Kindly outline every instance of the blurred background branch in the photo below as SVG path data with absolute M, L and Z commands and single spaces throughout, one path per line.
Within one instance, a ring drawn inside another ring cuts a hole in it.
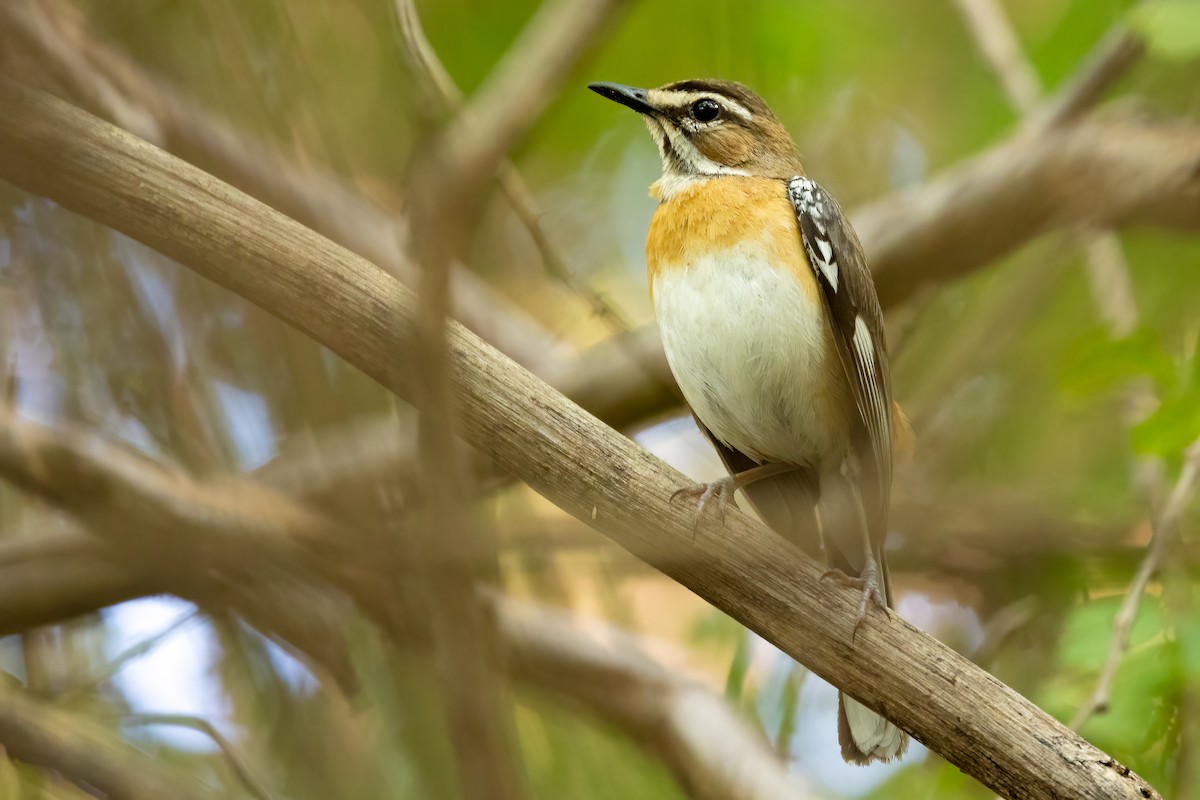
M 104 796 L 145 800 L 168 798 L 191 800 L 222 796 L 212 791 L 198 791 L 179 781 L 144 754 L 124 744 L 92 722 L 49 704 L 37 702 L 6 681 L 0 684 L 0 739 L 8 756 L 59 774 L 89 792 L 102 792 Z

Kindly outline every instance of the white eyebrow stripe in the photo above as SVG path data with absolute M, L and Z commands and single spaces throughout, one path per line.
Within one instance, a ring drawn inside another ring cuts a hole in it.
M 657 101 L 663 105 L 667 105 L 681 109 L 689 107 L 698 100 L 709 99 L 716 101 L 723 107 L 744 120 L 748 121 L 752 118 L 752 114 L 747 108 L 736 101 L 726 96 L 711 92 L 664 91 L 658 93 L 658 98 L 652 98 L 652 102 Z

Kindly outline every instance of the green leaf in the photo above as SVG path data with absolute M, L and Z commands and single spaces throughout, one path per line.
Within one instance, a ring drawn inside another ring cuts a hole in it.
M 747 673 L 750 665 L 751 655 L 748 635 L 742 635 L 739 640 L 727 674 L 725 688 L 725 697 L 735 705 L 739 705 L 743 695 Z
M 1200 390 L 1195 389 L 1176 396 L 1164 399 L 1154 413 L 1131 430 L 1133 448 L 1139 453 L 1173 457 L 1177 455 L 1200 437 Z
M 781 701 L 782 713 L 776 738 L 776 752 L 785 755 L 790 752 L 792 738 L 795 731 L 800 692 L 808 673 L 808 669 L 794 662 L 790 667 L 783 689 Z
M 1155 57 L 1169 61 L 1186 61 L 1200 57 L 1200 0 L 1161 0 L 1136 7 L 1129 14 L 1129 26 L 1145 38 L 1149 50 Z
M 1181 620 L 1176 623 L 1177 632 L 1176 640 L 1180 653 L 1181 664 L 1189 680 L 1195 680 L 1200 677 L 1200 616 L 1190 610 Z
M 1172 382 L 1176 379 L 1176 371 L 1172 360 L 1163 348 L 1159 335 L 1151 329 L 1141 328 L 1123 339 L 1112 339 L 1100 330 L 1090 332 L 1081 337 L 1069 348 L 1060 365 L 1059 382 L 1063 390 L 1080 397 L 1087 397 L 1124 386 L 1136 378 L 1149 377 L 1159 383 Z
M 1059 651 L 1060 662 L 1065 669 L 1091 674 L 1097 673 L 1103 665 L 1112 641 L 1114 619 L 1124 597 L 1111 596 L 1081 605 L 1068 616 Z M 1161 633 L 1164 625 L 1162 610 L 1156 598 L 1148 596 L 1143 597 L 1130 635 L 1130 647 L 1135 648 Z

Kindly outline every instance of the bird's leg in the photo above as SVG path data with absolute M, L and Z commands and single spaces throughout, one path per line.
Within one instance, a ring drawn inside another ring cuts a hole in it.
M 886 610 L 888 606 L 884 590 L 882 576 L 878 563 L 875 557 L 865 513 L 860 496 L 855 492 L 855 503 L 865 556 L 863 567 L 857 576 L 848 575 L 840 569 L 828 569 L 822 576 L 822 580 L 833 579 L 842 584 L 862 591 L 855 624 L 852 633 L 852 643 L 856 637 L 857 633 L 865 618 L 869 599 L 881 609 Z
M 828 569 L 822 576 L 822 580 L 831 579 L 850 587 L 861 590 L 861 597 L 852 634 L 852 642 L 865 618 L 869 600 L 882 609 L 887 609 L 887 602 L 883 590 L 883 585 L 878 564 L 873 554 L 868 550 L 865 563 L 858 576 L 851 576 L 839 569 Z
M 723 523 L 728 506 L 733 503 L 735 492 L 751 484 L 764 479 L 796 470 L 794 465 L 778 463 L 770 463 L 751 468 L 708 483 L 700 483 L 678 490 L 672 494 L 668 502 L 672 503 L 680 496 L 696 498 L 697 519 L 693 531 L 693 539 L 704 517 L 704 512 L 709 502 L 716 497 L 718 520 Z

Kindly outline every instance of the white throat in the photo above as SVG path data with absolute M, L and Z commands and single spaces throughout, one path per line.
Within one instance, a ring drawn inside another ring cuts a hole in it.
M 750 172 L 720 164 L 703 155 L 683 133 L 647 115 L 644 119 L 659 149 L 663 167 L 663 176 L 651 186 L 651 196 L 664 201 L 700 181 L 721 175 L 750 176 Z

